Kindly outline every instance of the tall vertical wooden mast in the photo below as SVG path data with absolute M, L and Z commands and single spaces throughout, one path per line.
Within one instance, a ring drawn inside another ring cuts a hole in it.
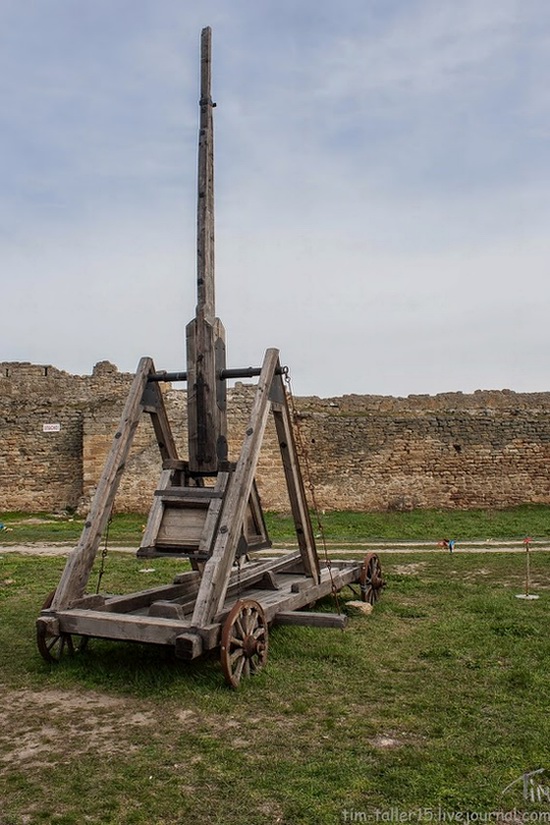
M 207 27 L 201 31 L 200 115 L 198 161 L 197 250 L 197 299 L 196 316 L 187 327 L 188 417 L 189 465 L 191 472 L 216 473 L 221 462 L 227 460 L 227 436 L 224 381 L 219 378 L 221 370 L 225 368 L 225 330 L 220 320 L 215 317 L 214 214 L 214 164 L 212 100 L 211 93 L 211 28 Z

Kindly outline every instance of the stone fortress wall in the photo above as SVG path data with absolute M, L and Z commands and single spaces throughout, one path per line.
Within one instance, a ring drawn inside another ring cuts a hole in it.
M 520 393 L 505 390 L 410 396 L 406 398 L 350 395 L 337 398 L 297 397 L 301 439 L 308 453 L 308 462 L 319 506 L 326 509 L 373 510 L 435 508 L 502 507 L 527 502 L 550 503 L 550 393 Z M 74 376 L 50 366 L 0 362 L 0 510 L 40 511 L 87 508 L 101 472 L 133 376 L 104 361 L 95 366 L 92 375 Z M 148 511 L 160 472 L 159 455 L 147 415 L 138 430 L 115 505 L 117 511 Z M 268 429 L 257 475 L 259 487 L 265 509 L 289 510 L 274 430 Z M 255 387 L 238 383 L 228 394 L 230 458 L 237 459 Z M 186 414 L 185 391 L 166 386 L 164 394 L 181 456 L 186 457 Z

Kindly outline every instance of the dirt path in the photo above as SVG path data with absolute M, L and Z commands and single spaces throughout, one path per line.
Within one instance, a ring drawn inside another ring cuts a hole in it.
M 398 554 L 421 553 L 447 553 L 448 551 L 438 546 L 436 542 L 402 541 L 367 541 L 365 542 L 327 542 L 327 548 L 330 554 L 360 556 L 369 551 Z M 525 553 L 525 547 L 521 541 L 515 541 L 477 540 L 474 541 L 457 542 L 454 553 Z M 0 556 L 14 553 L 39 556 L 66 556 L 75 545 L 69 544 L 55 543 L 37 543 L 22 545 L 0 545 Z M 257 554 L 259 556 L 268 556 L 282 555 L 296 549 L 297 545 L 290 543 L 279 548 L 273 548 Z M 532 541 L 531 552 L 550 552 L 550 542 Z M 109 552 L 120 552 L 134 555 L 137 547 L 112 546 Z M 322 556 L 322 548 L 318 547 L 319 552 Z

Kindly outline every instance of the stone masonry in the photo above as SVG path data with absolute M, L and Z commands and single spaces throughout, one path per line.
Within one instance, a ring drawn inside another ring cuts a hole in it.
M 527 502 L 550 503 L 550 393 L 517 393 L 507 390 L 411 396 L 404 398 L 350 395 L 327 399 L 312 397 L 297 398 L 299 436 L 308 456 L 308 463 L 320 507 L 328 509 L 373 510 L 428 508 L 502 507 Z M 95 366 L 92 375 L 74 376 L 53 367 L 19 363 L 0 363 L 0 510 L 38 511 L 88 508 L 133 378 L 106 361 Z M 148 511 L 160 473 L 159 455 L 147 415 L 140 424 L 115 505 L 117 511 Z M 268 429 L 257 475 L 262 500 L 266 509 L 289 510 L 274 430 Z M 228 394 L 230 457 L 237 458 L 255 387 L 238 383 Z M 186 392 L 166 386 L 164 393 L 181 456 L 186 452 Z

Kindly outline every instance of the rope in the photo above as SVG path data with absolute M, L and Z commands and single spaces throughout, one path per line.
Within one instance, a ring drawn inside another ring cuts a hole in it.
M 98 595 L 101 583 L 105 570 L 106 559 L 108 554 L 108 548 L 109 530 L 112 520 L 112 514 L 108 520 L 105 534 L 104 545 L 101 555 L 101 559 L 100 568 L 98 574 L 97 584 L 96 589 L 96 593 Z
M 285 392 L 289 405 L 295 433 L 297 450 L 305 471 L 305 478 L 315 518 L 317 530 L 322 542 L 325 563 L 328 570 L 331 584 L 331 591 L 338 613 L 342 613 L 338 592 L 332 572 L 332 563 L 329 557 L 324 527 L 317 501 L 316 491 L 311 472 L 308 450 L 304 443 L 301 427 L 301 419 L 296 407 L 292 390 L 289 368 L 285 367 L 283 371 L 285 386 Z

